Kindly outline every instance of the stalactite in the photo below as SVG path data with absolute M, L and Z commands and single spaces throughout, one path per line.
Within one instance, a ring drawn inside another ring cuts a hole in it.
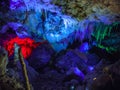
M 95 36 L 95 38 L 97 42 L 97 47 L 104 49 L 109 52 L 114 51 L 116 51 L 116 48 L 115 47 L 102 45 L 102 40 L 106 39 L 104 38 L 106 37 L 110 37 L 111 35 L 112 29 L 113 31 L 115 27 L 117 31 L 118 26 L 120 23 L 119 22 L 115 22 L 115 23 L 108 25 L 102 24 L 104 23 L 99 23 L 95 25 L 95 29 L 92 35 L 94 38 Z
M 19 59 L 18 51 L 20 47 L 16 44 L 18 43 L 15 43 L 14 46 L 14 63 L 16 63 Z
M 110 36 L 111 32 L 111 31 L 113 28 L 114 27 L 118 26 L 116 25 L 118 24 L 105 25 L 101 23 L 95 26 L 95 28 L 94 33 L 93 31 L 94 34 L 92 35 L 96 38 L 97 42 L 101 43 L 101 42 L 106 36 Z
M 106 26 L 103 33 L 102 38 L 103 40 L 107 34 L 108 28 L 108 26 Z
M 110 26 L 109 27 L 108 32 L 108 36 L 110 36 L 112 28 L 114 27 Z

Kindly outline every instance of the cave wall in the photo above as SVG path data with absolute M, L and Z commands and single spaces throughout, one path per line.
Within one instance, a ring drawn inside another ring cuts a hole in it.
M 74 40 L 79 39 L 79 41 L 83 41 L 85 39 L 91 39 L 91 36 L 94 37 L 96 42 L 97 46 L 101 46 L 101 40 L 102 42 L 105 37 L 110 35 L 111 30 L 119 25 L 120 18 L 119 17 L 120 12 L 119 11 L 119 1 L 117 0 L 109 0 L 111 1 L 104 0 L 103 4 L 102 1 L 94 1 L 92 0 L 88 2 L 87 0 L 74 0 L 76 1 L 66 0 L 9 0 L 9 2 L 6 6 L 7 1 L 3 1 L 0 3 L 4 6 L 0 8 L 6 7 L 9 8 L 5 11 L 4 12 L 1 8 L 0 17 L 0 22 L 1 20 L 0 29 L 0 33 L 5 33 L 10 30 L 9 29 L 9 28 L 13 28 L 11 29 L 16 32 L 17 36 L 22 37 L 20 38 L 29 37 L 31 38 L 37 42 L 39 42 L 43 40 L 47 40 L 52 46 L 56 51 L 60 51 L 67 48 L 67 47 L 69 43 L 73 43 Z

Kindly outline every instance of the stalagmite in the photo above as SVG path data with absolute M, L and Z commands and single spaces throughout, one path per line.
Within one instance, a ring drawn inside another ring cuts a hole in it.
M 23 56 L 21 52 L 21 51 L 20 47 L 18 53 L 19 51 L 19 58 L 22 66 L 23 72 L 23 74 L 25 78 L 26 86 L 26 90 L 31 90 L 31 86 L 30 85 L 28 76 L 26 68 L 26 64 L 25 64 Z

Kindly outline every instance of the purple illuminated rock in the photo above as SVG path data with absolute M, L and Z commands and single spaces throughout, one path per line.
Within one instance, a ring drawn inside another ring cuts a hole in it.
M 0 32 L 1 34 L 5 34 L 6 33 L 11 29 L 15 32 L 16 32 L 16 35 L 21 38 L 28 37 L 30 36 L 28 35 L 26 27 L 20 23 L 12 22 L 10 22 L 8 23 L 2 27 L 2 28 Z
M 48 44 L 41 44 L 43 45 L 39 46 L 35 49 L 33 51 L 31 55 L 28 60 L 28 61 L 33 68 L 37 69 L 37 70 L 42 68 L 46 66 L 50 60 L 54 52 L 54 51 L 50 45 Z
M 55 63 L 56 68 L 57 68 L 62 72 L 66 72 L 72 68 L 70 67 L 77 67 L 82 71 L 85 73 L 89 72 L 88 71 L 88 65 L 86 63 L 86 59 L 87 57 L 83 54 L 79 53 L 79 51 L 77 51 L 77 54 L 75 50 L 69 50 L 64 54 L 62 55 L 57 57 Z
M 87 54 L 88 60 L 87 64 L 90 65 L 95 65 L 99 62 L 100 58 L 100 56 L 99 58 L 96 54 L 92 53 L 94 54 Z
M 82 82 L 83 81 L 85 76 L 84 75 L 82 71 L 79 71 L 81 70 L 77 67 L 71 67 L 66 73 L 67 76 L 73 76 L 73 78 L 77 78 L 79 82 L 80 80 Z

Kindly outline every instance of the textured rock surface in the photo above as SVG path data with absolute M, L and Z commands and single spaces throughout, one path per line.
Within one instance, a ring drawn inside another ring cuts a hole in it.
M 69 43 L 70 43 L 76 39 L 76 37 L 80 39 L 80 41 L 84 40 L 85 39 L 91 39 L 91 35 L 92 33 L 96 28 L 95 22 L 99 26 L 100 23 L 100 27 L 97 28 L 98 34 L 95 34 L 97 39 L 100 38 L 104 39 L 105 36 L 99 35 L 99 30 L 100 30 L 102 34 L 110 31 L 106 29 L 108 29 L 113 28 L 111 24 L 120 21 L 119 2 L 118 0 L 112 0 L 108 1 L 104 0 L 95 1 L 91 0 L 92 1 L 86 0 L 64 1 L 65 0 L 47 0 L 49 1 L 39 0 L 30 1 L 22 0 L 15 0 L 17 1 L 11 0 L 10 4 L 8 6 L 4 5 L 2 6 L 7 8 L 9 7 L 10 11 L 6 10 L 6 12 L 1 11 L 0 14 L 1 23 L 0 26 L 1 31 L 0 32 L 4 31 L 5 27 L 3 27 L 4 25 L 10 27 L 11 23 L 12 22 L 16 23 L 20 23 L 24 28 L 17 28 L 16 33 L 19 37 L 29 37 L 35 40 L 36 41 L 40 41 L 46 39 L 48 40 L 56 51 L 60 51 L 66 49 Z M 106 24 L 110 24 L 110 28 L 106 28 L 98 29 L 105 26 Z M 74 33 L 73 37 L 70 39 L 67 38 L 73 33 Z M 8 1 L 2 1 L 1 4 L 3 4 Z M 63 13 L 61 13 L 61 10 L 63 10 Z M 61 41 L 64 40 L 63 44 Z M 13 25 L 12 28 L 14 30 Z M 53 2 L 54 4 L 51 3 Z M 22 30 L 25 29 L 27 30 Z M 103 37 L 98 37 L 101 36 Z
M 86 0 L 76 0 L 72 1 L 64 0 L 53 0 L 53 3 L 61 7 L 64 14 L 65 13 L 69 15 L 71 15 L 79 20 L 83 19 L 90 15 L 90 14 L 94 14 L 95 16 L 92 18 L 99 19 L 100 19 L 99 15 L 101 14 L 102 15 L 106 14 L 107 15 L 112 14 L 116 14 L 116 12 L 119 16 L 120 12 L 119 10 L 120 8 L 120 4 L 119 0 L 108 0 L 110 1 L 104 0 L 90 0 L 92 1 Z M 109 19 L 111 18 L 109 17 L 108 17 Z
M 6 50 L 2 47 L 0 45 L 0 75 L 4 75 L 6 72 L 6 67 L 8 63 L 8 55 L 7 57 L 8 54 Z
M 25 90 L 24 88 L 19 81 L 17 81 L 15 77 L 11 78 L 13 77 L 9 77 L 9 76 L 6 71 L 7 71 L 8 58 L 7 51 L 2 47 L 0 47 L 0 90 L 8 90 L 9 89 L 14 90 L 18 89 Z
M 108 89 L 111 90 L 118 89 L 120 88 L 118 84 L 120 82 L 119 73 L 118 73 L 119 71 L 117 65 L 118 67 L 119 61 L 118 61 L 114 64 L 110 64 L 110 63 L 109 61 L 101 60 L 95 67 L 95 69 L 91 72 L 87 74 L 85 78 L 86 78 L 85 81 L 86 85 L 86 89 L 89 88 L 87 89 L 94 90 L 102 90 L 100 89 L 104 90 Z M 117 71 L 116 75 L 114 72 L 116 72 Z
M 86 63 L 87 59 L 86 61 L 87 57 L 86 54 L 82 53 L 78 52 L 80 51 L 71 50 L 67 50 L 69 51 L 59 57 L 57 57 L 55 63 L 56 61 L 55 65 L 57 69 L 58 67 L 60 71 L 64 73 L 65 72 L 71 69 L 71 67 L 77 67 L 82 71 L 85 73 L 88 71 L 88 67 Z
M 31 38 L 35 40 L 35 42 L 39 42 L 43 40 L 47 40 L 50 44 L 44 44 L 40 46 L 34 50 L 29 58 L 25 62 L 27 66 L 28 76 L 35 90 L 109 90 L 119 90 L 120 88 L 119 83 L 120 85 L 120 61 L 116 61 L 120 58 L 119 52 L 115 51 L 120 51 L 120 31 L 119 29 L 120 27 L 118 23 L 120 20 L 120 0 L 1 0 L 0 5 L 0 45 L 2 45 L 5 41 L 13 38 L 17 36 L 22 37 L 27 37 Z M 23 78 L 21 66 L 19 62 L 17 64 L 18 70 L 16 70 L 16 66 L 13 65 L 11 60 L 10 66 L 8 66 L 8 75 L 13 78 L 14 77 L 19 81 L 20 78 L 24 85 L 24 78 Z M 11 83 L 11 78 L 2 77 L 2 79 L 0 74 L 0 89 L 4 90 L 8 85 L 10 90 L 12 85 L 13 87 L 15 82 Z M 3 64 L 6 57 L 0 61 L 0 71 L 4 71 L 4 74 L 6 68 L 6 64 Z M 4 52 L 2 49 L 0 52 L 0 59 L 4 57 Z M 1 83 L 6 87 L 1 87 Z M 112 51 L 116 53 L 114 55 Z M 14 58 L 11 56 L 12 60 Z M 114 62 L 116 64 L 111 64 Z M 59 51 L 55 52 L 54 50 Z
M 40 46 L 39 46 L 34 50 L 33 51 L 31 55 L 28 60 L 29 64 L 35 69 L 37 70 L 42 69 L 47 65 L 49 64 L 47 63 L 49 63 L 51 59 L 53 54 L 54 54 L 54 52 L 50 45 L 48 44 L 44 44 Z
M 30 83 L 31 83 L 37 80 L 37 77 L 39 77 L 39 73 L 34 68 L 32 68 L 27 61 L 25 61 L 26 67 L 28 73 L 28 78 L 29 78 Z M 24 75 L 23 75 L 22 66 L 21 65 L 20 62 L 17 62 L 16 66 L 17 66 L 17 69 L 15 72 L 19 75 L 19 80 L 24 83 L 25 82 Z M 14 73 L 13 73 L 14 74 Z M 13 76 L 14 76 L 14 75 Z

